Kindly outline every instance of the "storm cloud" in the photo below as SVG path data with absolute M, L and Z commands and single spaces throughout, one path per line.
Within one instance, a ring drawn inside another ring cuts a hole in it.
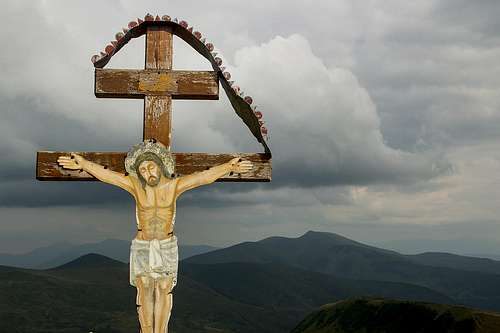
M 273 182 L 248 184 L 215 183 L 184 194 L 179 202 L 181 224 L 177 226 L 188 242 L 197 243 L 205 239 L 218 246 L 235 240 L 284 233 L 291 235 L 313 228 L 381 240 L 390 225 L 406 226 L 463 224 L 467 221 L 486 221 L 489 229 L 497 221 L 495 200 L 485 200 L 479 193 L 490 193 L 489 197 L 498 198 L 492 180 L 499 164 L 500 102 L 499 25 L 493 13 L 499 10 L 497 2 L 420 1 L 416 3 L 349 1 L 345 0 L 318 2 L 305 1 L 287 2 L 278 0 L 242 5 L 222 0 L 216 6 L 188 1 L 148 1 L 139 3 L 128 1 L 69 3 L 61 1 L 6 1 L 1 15 L 5 28 L 0 34 L 0 42 L 6 46 L 0 57 L 0 65 L 4 72 L 0 79 L 0 220 L 17 214 L 28 219 L 41 213 L 48 222 L 62 206 L 66 212 L 77 210 L 83 219 L 102 211 L 131 210 L 133 203 L 128 194 L 103 183 L 39 182 L 34 179 L 36 150 L 91 151 L 124 151 L 142 139 L 142 102 L 133 100 L 97 99 L 93 96 L 93 70 L 89 57 L 104 46 L 128 21 L 149 11 L 185 18 L 215 43 L 235 80 L 260 108 L 270 133 L 269 144 L 273 153 Z M 222 95 L 220 101 L 174 101 L 172 150 L 200 152 L 259 152 L 263 151 Z M 133 40 L 108 64 L 113 68 L 142 68 L 144 40 Z M 181 69 L 209 69 L 209 64 L 177 39 L 174 43 L 174 67 Z M 124 215 L 102 214 L 112 222 L 108 228 L 93 226 L 82 239 L 71 233 L 74 242 L 113 235 L 113 227 Z M 368 223 L 380 229 L 368 236 L 357 227 Z M 198 221 L 207 215 L 212 221 L 206 227 Z M 58 240 L 54 235 L 45 237 L 39 244 Z M 14 235 L 22 229 L 10 228 L 4 232 Z M 131 229 L 127 227 L 119 235 L 124 238 Z

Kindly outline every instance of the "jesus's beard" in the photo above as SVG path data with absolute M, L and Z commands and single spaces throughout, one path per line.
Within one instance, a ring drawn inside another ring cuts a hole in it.
M 152 176 L 148 178 L 147 183 L 148 185 L 152 187 L 157 186 L 160 181 L 160 179 L 161 178 Z

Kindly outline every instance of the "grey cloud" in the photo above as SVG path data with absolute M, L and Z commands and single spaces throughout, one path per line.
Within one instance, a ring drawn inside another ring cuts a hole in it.
M 314 187 L 332 185 L 408 182 L 435 177 L 450 168 L 445 160 L 433 160 L 432 155 L 416 155 L 393 150 L 385 145 L 380 128 L 380 121 L 369 95 L 348 70 L 337 68 L 329 69 L 313 54 L 307 41 L 298 35 L 285 38 L 279 37 L 259 47 L 245 48 L 238 52 L 234 70 L 247 88 L 257 93 L 256 103 L 261 103 L 270 110 L 268 122 L 272 135 L 271 144 L 276 150 L 273 160 L 273 181 L 269 189 L 290 186 Z M 53 99 L 53 94 L 10 99 L 4 95 L 4 104 L 8 105 L 7 118 L 10 128 L 22 128 L 27 116 L 36 126 L 28 133 L 14 133 L 14 138 L 23 135 L 23 139 L 36 147 L 53 150 L 126 150 L 138 137 L 138 127 L 133 121 L 139 122 L 134 105 L 127 105 L 122 112 L 128 112 L 118 122 L 112 105 L 120 105 L 118 101 L 93 101 L 88 91 L 79 98 L 70 88 L 84 86 L 81 82 L 59 91 L 70 108 L 74 108 L 69 118 L 65 116 L 65 104 Z M 218 106 L 205 104 L 179 106 L 174 112 L 174 149 L 184 151 L 209 151 L 218 146 L 221 152 L 233 147 L 236 151 L 256 151 L 258 146 L 239 119 L 229 112 L 227 100 L 223 98 L 222 104 L 227 113 L 216 112 Z M 40 184 L 33 185 L 33 191 L 26 191 L 30 183 L 23 183 L 24 192 L 36 194 L 24 200 L 26 205 L 50 204 L 51 198 L 60 198 L 60 191 L 76 188 L 77 184 L 60 184 L 52 195 L 46 195 L 42 201 L 36 198 Z M 32 163 L 27 156 L 10 159 L 22 167 L 17 170 L 18 174 L 6 173 L 8 178 L 33 179 L 28 165 Z M 78 193 L 95 193 L 88 199 L 79 201 L 80 205 L 92 202 L 113 202 L 115 197 L 106 198 L 89 186 Z M 187 112 L 188 108 L 205 111 L 201 118 Z M 4 204 L 12 204 L 19 199 L 15 194 L 3 200 Z M 231 194 L 250 187 L 226 187 Z M 295 67 L 301 71 L 294 73 L 297 77 L 286 77 Z M 2 147 L 12 150 L 12 143 L 5 141 Z M 283 52 L 297 55 L 280 59 Z M 191 127 L 191 132 L 176 129 Z M 271 66 L 277 59 L 282 61 Z
M 91 204 L 108 205 L 118 205 L 133 201 L 133 198 L 126 192 L 110 185 L 97 182 L 42 182 L 31 179 L 32 180 L 2 182 L 0 185 L 0 206 L 31 207 L 62 206 L 66 205 L 71 206 L 87 206 Z
M 450 170 L 450 165 L 444 158 L 434 159 L 433 155 L 413 154 L 395 150 L 385 146 L 376 109 L 366 91 L 348 70 L 337 68 L 327 68 L 312 52 L 307 41 L 298 34 L 286 38 L 278 37 L 261 46 L 243 49 L 236 54 L 236 64 L 232 69 L 242 80 L 242 85 L 248 89 L 261 109 L 270 128 L 270 143 L 273 150 L 273 186 L 291 185 L 309 187 L 324 185 L 333 185 L 411 182 L 420 179 L 428 179 Z M 236 146 L 246 148 L 245 137 L 238 135 L 237 130 L 219 113 L 215 126 L 229 138 L 237 138 Z
M 500 31 L 500 23 L 498 20 L 498 14 L 500 11 L 500 2 L 493 0 L 477 1 L 477 2 L 462 0 L 443 0 L 435 3 L 432 15 L 433 19 L 464 30 L 465 29 L 476 34 L 476 37 L 472 41 L 482 42 L 480 44 L 499 43 L 498 31 Z M 471 39 L 466 40 L 470 43 Z
M 353 204 L 350 192 L 346 188 L 338 187 L 319 186 L 314 188 L 289 187 L 283 186 L 284 187 L 273 186 L 269 183 L 265 183 L 257 185 L 251 184 L 226 184 L 216 183 L 207 187 L 203 187 L 181 195 L 179 201 L 179 207 L 219 208 L 239 206 L 240 207 L 244 206 L 253 207 L 260 205 L 273 205 L 284 207 L 314 206 L 319 204 L 330 205 L 344 205 Z
M 0 40 L 6 46 L 0 59 L 4 74 L 0 80 L 0 154 L 0 203 L 3 221 L 43 216 L 45 221 L 69 219 L 75 212 L 83 219 L 97 220 L 108 208 L 110 224 L 88 228 L 70 221 L 60 233 L 78 241 L 77 233 L 85 229 L 86 240 L 116 233 L 124 217 L 112 216 L 132 207 L 132 199 L 124 191 L 99 183 L 43 183 L 34 181 L 35 150 L 126 150 L 141 138 L 141 105 L 138 101 L 98 100 L 92 95 L 92 68 L 88 58 L 107 43 L 126 22 L 151 10 L 187 19 L 222 51 L 236 80 L 262 110 L 270 132 L 273 155 L 273 182 L 257 184 L 213 184 L 187 193 L 180 198 L 178 231 L 193 244 L 205 239 L 216 245 L 282 234 L 293 237 L 311 229 L 338 232 L 362 241 L 400 239 L 406 234 L 420 239 L 440 234 L 444 240 L 450 233 L 482 236 L 498 233 L 494 222 L 484 222 L 496 212 L 494 198 L 485 202 L 483 192 L 492 190 L 482 182 L 491 181 L 494 167 L 464 173 L 464 162 L 487 163 L 470 151 L 450 160 L 456 149 L 469 144 L 484 155 L 492 154 L 498 138 L 499 75 L 498 24 L 495 14 L 498 6 L 494 1 L 387 2 L 345 1 L 323 2 L 299 1 L 289 3 L 274 1 L 248 3 L 243 12 L 239 3 L 222 0 L 217 7 L 194 1 L 147 2 L 47 2 L 7 1 L 2 8 L 2 23 L 17 30 L 3 30 Z M 177 102 L 174 106 L 174 151 L 262 151 L 223 97 L 220 102 Z M 113 67 L 140 68 L 143 64 L 143 41 L 133 41 L 109 64 Z M 436 191 L 439 202 L 433 204 L 433 221 L 451 220 L 447 227 L 414 225 L 407 221 L 426 223 L 424 213 L 413 206 Z M 175 66 L 198 69 L 206 68 L 197 56 L 177 43 Z M 348 189 L 351 184 L 381 191 L 360 204 Z M 393 198 L 403 207 L 394 212 L 390 207 L 374 208 L 384 196 Z M 453 204 L 443 199 L 454 195 L 463 182 L 468 182 L 467 195 Z M 43 228 L 35 225 L 21 229 L 1 228 L 14 238 L 21 232 L 33 233 Z M 469 227 L 461 227 L 451 214 L 458 210 Z M 445 181 L 451 171 L 459 179 L 451 184 Z M 54 205 L 76 205 L 71 212 Z M 41 233 L 44 238 L 56 240 L 55 234 Z M 133 226 L 133 213 L 127 223 Z
M 368 30 L 362 42 L 355 44 L 352 49 L 355 64 L 352 70 L 366 86 L 379 110 L 383 132 L 389 146 L 409 151 L 434 150 L 498 139 L 498 109 L 500 98 L 497 92 L 500 85 L 498 60 L 500 53 L 498 46 L 497 20 L 492 18 L 498 7 L 496 2 L 439 1 L 430 3 L 420 2 L 408 6 L 402 3 L 378 4 L 382 19 L 376 22 L 369 22 L 374 29 Z

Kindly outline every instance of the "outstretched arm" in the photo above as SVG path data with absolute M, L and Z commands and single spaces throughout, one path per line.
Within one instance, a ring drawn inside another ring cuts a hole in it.
M 244 173 L 250 171 L 254 165 L 249 161 L 241 161 L 241 158 L 235 158 L 230 161 L 226 163 L 216 166 L 204 171 L 200 171 L 184 176 L 180 177 L 177 183 L 176 192 L 177 196 L 186 191 L 197 187 L 215 182 L 219 178 L 228 174 L 232 172 L 240 173 Z
M 75 153 L 71 153 L 71 157 L 65 156 L 59 156 L 57 161 L 60 166 L 67 169 L 77 170 L 81 169 L 87 172 L 103 182 L 117 186 L 133 194 L 133 185 L 129 177 L 117 172 L 110 170 L 99 164 L 90 161 Z

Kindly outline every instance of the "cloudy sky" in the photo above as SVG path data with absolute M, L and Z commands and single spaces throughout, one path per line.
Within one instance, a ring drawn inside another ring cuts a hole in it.
M 93 151 L 125 151 L 142 139 L 142 100 L 98 99 L 93 96 L 93 68 L 89 57 L 101 50 L 126 23 L 149 12 L 185 19 L 214 43 L 236 81 L 262 111 L 270 134 L 269 144 L 273 154 L 273 179 L 271 183 L 217 183 L 183 194 L 178 201 L 176 228 L 181 243 L 223 246 L 275 235 L 296 237 L 308 230 L 335 232 L 367 243 L 406 251 L 443 250 L 465 253 L 500 254 L 500 35 L 500 2 L 455 0 L 427 1 L 366 0 L 294 1 L 275 0 L 244 2 L 221 0 L 215 3 L 185 0 L 151 1 L 35 1 L 3 0 L 1 14 L 0 103 L 0 252 L 18 253 L 56 242 L 88 243 L 109 238 L 132 239 L 135 228 L 134 201 L 125 191 L 95 182 L 40 182 L 35 180 L 36 150 Z M 189 152 L 263 152 L 222 94 L 219 101 L 173 101 L 173 150 Z M 106 67 L 111 68 L 143 68 L 144 38 L 132 40 Z M 174 67 L 178 69 L 210 69 L 209 64 L 179 39 L 174 40 Z

